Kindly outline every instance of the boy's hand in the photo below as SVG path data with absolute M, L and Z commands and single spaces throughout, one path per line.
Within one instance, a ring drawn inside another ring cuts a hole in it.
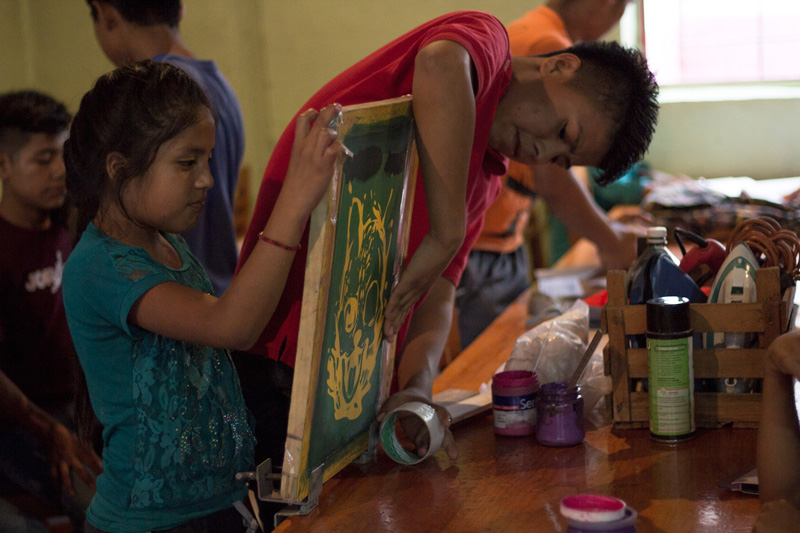
M 445 407 L 432 402 L 429 398 L 410 389 L 406 389 L 391 396 L 384 403 L 378 413 L 377 419 L 380 423 L 389 412 L 407 403 L 416 401 L 429 405 L 435 409 L 444 428 L 444 439 L 442 445 L 450 459 L 454 461 L 458 458 L 458 453 L 453 436 L 449 428 L 452 422 L 451 418 Z M 411 415 L 401 415 L 397 417 L 401 423 L 405 433 L 415 446 L 415 452 L 422 458 L 427 453 L 430 440 L 430 436 L 424 424 L 418 417 Z
M 624 224 L 619 222 L 611 221 L 609 224 L 614 233 L 615 238 L 612 242 L 604 243 L 598 243 L 598 248 L 603 266 L 606 270 L 613 270 L 618 269 L 625 270 L 629 269 L 631 265 L 637 257 L 637 244 L 638 238 L 646 236 L 646 230 L 645 226 Z
M 452 258 L 452 254 L 433 239 L 430 235 L 426 235 L 417 249 L 407 267 L 400 276 L 400 281 L 394 289 L 387 304 L 384 316 L 384 335 L 389 341 L 394 338 L 406 317 L 415 303 L 427 293 L 439 277 Z
M 72 469 L 88 486 L 94 486 L 94 477 L 103 471 L 101 460 L 91 448 L 61 424 L 56 423 L 52 428 L 49 434 L 49 438 L 46 443 L 53 478 L 60 481 L 66 493 L 73 495 L 75 492 L 70 473 Z

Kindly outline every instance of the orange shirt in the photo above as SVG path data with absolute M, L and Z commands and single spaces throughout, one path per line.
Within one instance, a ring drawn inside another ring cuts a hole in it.
M 567 48 L 573 44 L 568 34 L 563 21 L 556 12 L 546 6 L 541 6 L 525 14 L 522 18 L 508 25 L 507 30 L 509 37 L 512 56 L 524 56 L 544 54 Z
M 503 179 L 503 187 L 499 196 L 486 212 L 483 229 L 472 249 L 501 253 L 510 253 L 522 246 L 524 239 L 523 232 L 526 226 L 533 197 L 534 183 L 533 172 L 529 166 L 510 161 L 508 173 Z M 507 28 L 512 56 L 523 56 L 543 54 L 567 48 L 572 44 L 563 21 L 553 10 L 546 6 L 540 6 L 510 24 Z

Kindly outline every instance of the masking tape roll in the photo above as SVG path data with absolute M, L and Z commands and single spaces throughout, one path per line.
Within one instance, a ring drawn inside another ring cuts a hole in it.
M 409 402 L 389 412 L 380 425 L 379 433 L 382 446 L 389 457 L 400 464 L 410 465 L 417 464 L 437 452 L 443 443 L 445 429 L 441 422 L 435 409 L 429 405 L 419 402 Z M 431 440 L 424 457 L 403 448 L 397 437 L 395 430 L 395 420 L 400 413 L 408 413 L 418 417 L 425 425 Z

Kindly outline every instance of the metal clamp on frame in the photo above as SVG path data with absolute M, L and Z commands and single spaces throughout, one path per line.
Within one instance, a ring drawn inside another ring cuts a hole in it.
M 287 517 L 298 515 L 307 515 L 318 505 L 323 483 L 324 463 L 311 471 L 309 479 L 309 494 L 301 503 L 290 503 L 280 497 L 280 489 L 281 473 L 273 472 L 271 459 L 267 459 L 257 466 L 255 472 L 244 472 L 237 474 L 236 479 L 244 482 L 255 481 L 258 500 L 279 503 L 286 503 L 285 507 L 275 514 L 273 527 L 277 527 Z

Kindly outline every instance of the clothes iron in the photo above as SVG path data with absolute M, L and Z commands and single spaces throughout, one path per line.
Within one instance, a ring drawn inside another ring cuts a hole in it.
M 709 303 L 750 303 L 756 301 L 756 294 L 755 271 L 759 268 L 757 260 L 747 244 L 741 241 L 733 248 L 721 267 L 709 294 Z M 760 385 L 760 380 L 753 378 L 730 377 L 713 380 L 713 391 L 724 393 L 747 393 L 758 392 Z M 706 333 L 706 347 L 746 348 L 752 340 L 753 335 L 745 332 Z
M 759 268 L 758 261 L 746 243 L 741 242 L 734 246 L 721 266 L 709 293 L 708 303 L 750 303 L 756 301 L 755 271 Z M 740 348 L 745 347 L 746 337 L 745 332 L 729 332 L 725 333 L 706 333 L 705 347 L 719 347 Z

